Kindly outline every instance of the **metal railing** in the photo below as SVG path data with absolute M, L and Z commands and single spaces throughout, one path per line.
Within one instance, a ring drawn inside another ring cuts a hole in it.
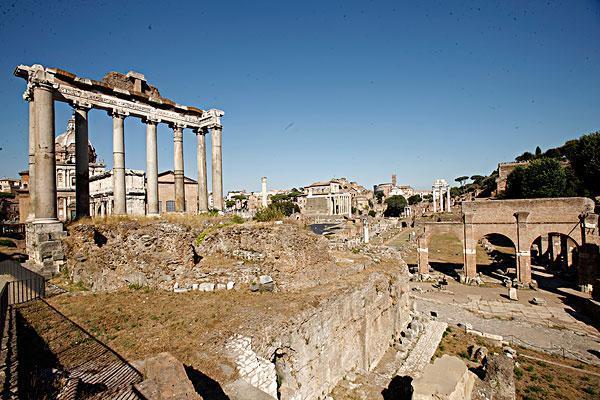
M 5 236 L 24 236 L 25 234 L 25 224 L 20 223 L 10 224 L 3 223 L 1 224 L 0 225 L 0 235 Z
M 0 275 L 10 276 L 3 290 L 6 289 L 6 293 L 8 305 L 17 304 L 45 297 L 45 281 L 44 277 L 22 266 L 18 262 L 11 260 L 0 261 Z M 6 311 L 2 308 L 1 312 Z

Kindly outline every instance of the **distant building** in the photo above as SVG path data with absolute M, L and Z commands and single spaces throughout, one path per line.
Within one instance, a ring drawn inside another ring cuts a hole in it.
M 352 217 L 352 197 L 348 190 L 349 182 L 344 179 L 332 179 L 332 180 L 321 182 L 316 182 L 304 188 L 304 192 L 306 196 L 304 208 L 301 209 L 303 214 L 310 216 L 343 216 Z
M 90 177 L 90 216 L 105 216 L 113 214 L 114 201 L 113 186 L 113 170 L 110 170 Z M 125 169 L 126 195 L 127 215 L 145 215 L 146 211 L 145 202 L 146 193 L 145 182 L 145 175 L 144 171 L 140 170 Z
M 507 183 L 507 178 L 509 174 L 515 170 L 518 166 L 524 166 L 528 165 L 529 161 L 525 161 L 521 162 L 507 162 L 498 164 L 498 176 L 496 180 L 496 190 L 494 194 L 496 196 L 500 195 L 506 191 Z
M 72 220 L 75 216 L 75 191 L 76 183 L 75 160 L 75 122 L 73 117 L 68 122 L 66 131 L 59 135 L 55 139 L 56 176 L 57 198 L 57 210 L 58 218 L 62 221 Z M 19 218 L 20 222 L 25 222 L 29 216 L 30 209 L 29 186 L 29 170 L 20 172 L 22 184 L 18 191 L 19 205 Z M 98 160 L 96 152 L 92 144 L 88 141 L 89 167 L 89 172 L 90 180 L 95 176 L 105 172 L 105 164 Z
M 158 187 L 159 213 L 170 212 L 175 212 L 175 199 L 174 176 L 174 171 L 169 170 L 158 174 Z M 197 181 L 188 177 L 184 177 L 185 203 L 185 213 L 198 213 L 198 190 Z M 209 194 L 209 208 L 212 208 L 212 196 Z
M 6 177 L 0 179 L 0 192 L 5 193 L 10 193 L 14 194 L 20 188 L 21 184 L 19 179 L 8 178 Z

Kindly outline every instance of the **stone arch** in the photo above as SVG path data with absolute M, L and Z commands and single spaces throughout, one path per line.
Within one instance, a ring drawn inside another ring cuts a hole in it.
M 498 230 L 491 230 L 488 232 L 484 231 L 481 236 L 476 236 L 477 240 L 476 255 L 475 260 L 477 273 L 482 273 L 492 278 L 502 280 L 510 268 L 516 269 L 516 258 L 517 246 L 514 240 L 507 234 L 496 232 Z M 477 261 L 477 253 L 485 250 L 487 258 L 491 259 L 491 263 L 487 265 Z M 502 275 L 496 272 L 497 268 L 503 270 Z M 484 243 L 484 239 L 487 239 L 488 243 Z
M 459 248 L 461 253 L 464 247 L 464 225 L 460 222 L 439 222 L 435 223 L 425 223 L 422 227 L 423 229 L 417 240 L 418 242 L 417 254 L 418 258 L 418 269 L 420 274 L 428 274 L 430 265 L 429 262 L 429 247 L 433 237 L 440 235 L 450 235 L 457 239 L 460 244 Z M 461 254 L 460 257 L 461 261 L 464 265 L 464 260 Z

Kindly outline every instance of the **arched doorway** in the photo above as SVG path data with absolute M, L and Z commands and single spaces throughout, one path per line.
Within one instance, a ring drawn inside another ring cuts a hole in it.
M 436 271 L 457 279 L 464 268 L 464 258 L 463 243 L 461 239 L 453 233 L 449 232 L 436 232 L 428 236 L 427 241 L 429 266 Z
M 512 281 L 516 276 L 516 246 L 510 238 L 500 233 L 489 233 L 479 239 L 476 248 L 476 254 L 477 272 L 483 276 L 484 281 L 501 284 L 508 276 Z

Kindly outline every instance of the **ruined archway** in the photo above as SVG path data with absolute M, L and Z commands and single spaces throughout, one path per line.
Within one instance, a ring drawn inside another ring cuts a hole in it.
M 439 232 L 433 232 L 427 236 L 427 246 L 429 258 L 429 266 L 434 270 L 454 278 L 458 277 L 464 266 L 463 242 L 462 237 L 449 230 Z
M 516 246 L 512 239 L 506 235 L 494 232 L 485 234 L 477 241 L 476 250 L 476 260 L 477 272 L 483 275 L 486 281 L 501 283 L 507 277 L 513 279 L 516 275 Z

